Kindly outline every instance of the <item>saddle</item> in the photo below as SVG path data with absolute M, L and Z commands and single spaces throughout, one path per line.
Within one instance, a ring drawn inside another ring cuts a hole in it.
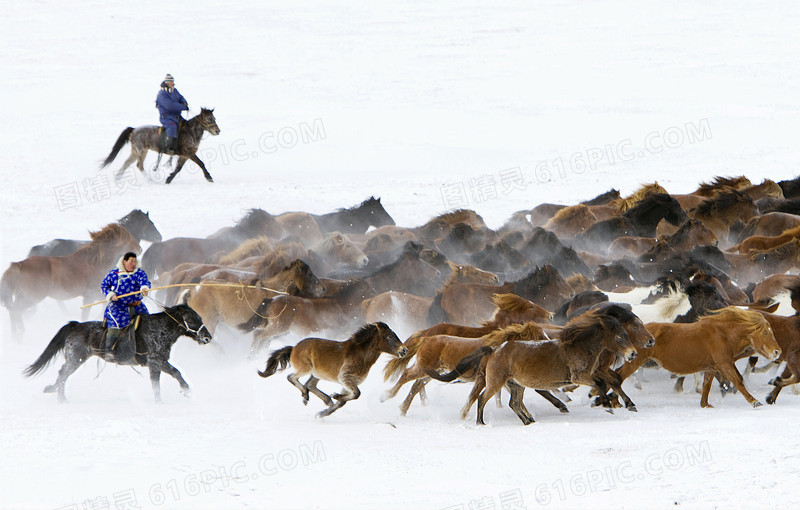
M 112 347 L 111 352 L 114 356 L 114 361 L 119 364 L 135 364 L 136 347 L 135 332 L 138 328 L 142 317 L 137 315 L 133 319 L 130 324 L 121 330 Z M 106 339 L 110 330 L 106 329 L 103 336 L 101 345 L 106 345 Z

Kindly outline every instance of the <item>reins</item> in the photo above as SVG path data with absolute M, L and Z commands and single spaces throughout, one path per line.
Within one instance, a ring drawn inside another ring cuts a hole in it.
M 173 284 L 151 288 L 147 291 L 160 290 L 169 288 L 182 287 L 234 287 L 238 288 L 242 295 L 244 295 L 243 289 L 248 288 L 270 291 L 280 294 L 288 295 L 287 292 L 282 291 L 261 286 L 251 285 L 245 285 L 242 283 L 214 283 L 210 282 L 206 283 L 185 284 Z M 107 299 L 93 303 L 80 306 L 81 309 L 87 308 L 101 304 L 107 303 Z M 142 290 L 139 290 L 117 296 L 119 298 L 126 297 L 142 293 Z M 237 292 L 237 296 L 241 300 L 242 299 Z

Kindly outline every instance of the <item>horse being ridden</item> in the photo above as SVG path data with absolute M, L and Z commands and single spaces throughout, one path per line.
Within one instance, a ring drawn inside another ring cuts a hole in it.
M 178 370 L 169 363 L 170 350 L 180 336 L 189 336 L 200 344 L 210 343 L 211 335 L 205 327 L 199 315 L 187 305 L 179 305 L 165 309 L 162 313 L 142 316 L 141 323 L 135 333 L 136 347 L 136 355 L 130 364 L 136 364 L 148 367 L 155 400 L 160 402 L 160 373 L 165 372 L 177 380 L 183 393 L 188 396 L 190 388 Z M 65 401 L 65 385 L 67 378 L 92 356 L 102 356 L 102 343 L 105 329 L 101 321 L 82 322 L 72 321 L 61 328 L 37 360 L 24 371 L 25 376 L 35 375 L 47 367 L 59 352 L 64 351 L 65 363 L 61 368 L 56 382 L 43 390 L 47 393 L 57 392 L 59 401 Z
M 179 124 L 185 121 L 181 115 L 183 111 L 189 111 L 188 103 L 186 100 L 174 86 L 174 79 L 171 74 L 167 74 L 161 84 L 161 88 L 157 95 L 156 106 L 160 114 L 160 121 L 166 132 L 165 149 L 169 154 L 173 154 L 177 151 L 178 133 Z
M 165 183 L 170 183 L 189 159 L 200 167 L 205 177 L 210 182 L 214 181 L 203 163 L 196 155 L 203 133 L 207 131 L 213 135 L 218 135 L 220 131 L 213 114 L 213 109 L 202 108 L 200 114 L 190 119 L 181 127 L 178 137 L 178 143 L 175 153 L 178 157 L 178 162 L 174 171 L 168 177 Z M 148 150 L 152 150 L 160 154 L 165 152 L 160 142 L 159 126 L 143 126 L 136 128 L 128 127 L 119 136 L 110 154 L 101 164 L 101 168 L 105 168 L 115 159 L 119 152 L 126 143 L 131 142 L 131 154 L 117 173 L 116 178 L 120 177 L 126 168 L 136 161 L 140 171 L 144 173 L 144 160 Z

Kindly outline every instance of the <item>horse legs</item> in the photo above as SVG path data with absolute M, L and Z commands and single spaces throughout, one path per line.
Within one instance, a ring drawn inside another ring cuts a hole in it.
M 715 371 L 704 371 L 704 376 L 701 397 L 701 402 L 700 404 L 702 408 L 713 408 L 713 406 L 708 403 L 708 396 L 710 391 L 711 385 L 714 379 Z
M 524 387 L 512 380 L 508 380 L 505 385 L 510 394 L 509 402 L 509 406 L 517 415 L 525 425 L 536 422 L 523 403 Z
M 800 353 L 791 353 L 786 359 L 787 364 L 782 374 L 773 381 L 775 387 L 766 398 L 767 404 L 774 404 L 779 394 L 783 387 L 795 384 L 800 382 L 800 374 L 798 369 L 799 356 Z
M 732 360 L 725 360 L 724 362 L 718 365 L 718 370 L 722 376 L 732 382 L 735 388 L 740 391 L 745 399 L 754 407 L 758 407 L 763 405 L 753 397 L 744 386 L 742 377 Z
M 287 380 L 294 386 L 298 388 L 301 392 L 303 403 L 305 405 L 307 405 L 309 398 L 309 389 L 303 384 L 299 380 L 299 373 L 293 373 L 287 376 Z
M 330 406 L 334 403 L 331 397 L 323 392 L 317 388 L 317 384 L 319 381 L 319 379 L 313 376 L 309 376 L 311 377 L 306 381 L 305 386 L 309 391 L 319 397 L 326 405 Z
M 536 389 L 535 392 L 544 398 L 554 406 L 559 409 L 561 413 L 569 413 L 569 411 L 565 404 L 551 393 L 549 391 Z
M 121 168 L 119 169 L 115 175 L 115 179 L 119 179 L 127 168 L 135 161 L 139 159 L 137 165 L 143 173 L 143 158 L 138 155 L 136 151 L 133 150 L 128 158 L 123 164 Z
M 44 388 L 45 393 L 57 392 L 59 402 L 66 402 L 65 389 L 65 385 L 67 378 L 79 368 L 89 357 L 89 351 L 87 347 L 82 345 L 80 346 L 70 345 L 65 351 L 65 364 L 60 368 L 58 377 L 56 381 L 53 385 L 49 385 Z
M 355 381 L 345 377 L 342 381 L 344 393 L 338 393 L 332 396 L 337 402 L 320 412 L 316 415 L 319 419 L 328 416 L 338 409 L 345 405 L 347 401 L 358 399 L 361 393 L 361 392 L 355 383 Z
M 213 182 L 213 180 L 210 174 L 207 170 L 203 162 L 198 158 L 196 154 L 194 154 L 189 158 L 200 167 L 203 172 L 205 177 L 208 182 Z
M 410 369 L 406 369 L 400 377 L 395 385 L 390 389 L 384 392 L 380 398 L 381 402 L 388 400 L 396 396 L 402 386 L 409 382 L 418 378 L 414 376 L 418 371 L 415 366 Z
M 428 376 L 417 379 L 414 383 L 406 398 L 400 407 L 401 415 L 405 416 L 415 396 L 419 393 L 424 390 L 425 385 L 432 379 Z
M 190 388 L 178 370 L 167 361 L 157 360 L 149 360 L 148 365 L 150 372 L 150 377 L 156 403 L 157 402 L 161 402 L 160 389 L 160 374 L 162 371 L 176 379 L 179 384 L 183 394 L 188 397 L 190 394 Z
M 168 176 L 166 180 L 166 184 L 167 184 L 171 183 L 174 178 L 182 168 L 186 162 L 187 160 L 184 156 L 180 156 L 178 160 L 178 162 L 174 171 Z

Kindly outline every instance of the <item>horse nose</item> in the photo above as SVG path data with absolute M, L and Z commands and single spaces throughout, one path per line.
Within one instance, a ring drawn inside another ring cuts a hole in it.
M 773 351 L 773 352 L 771 360 L 777 360 L 780 356 L 782 352 L 780 349 L 777 349 Z
M 631 361 L 637 358 L 638 355 L 636 351 L 634 349 L 633 351 L 629 352 L 627 361 Z
M 408 350 L 406 347 L 402 347 L 398 352 L 398 357 L 402 358 L 406 356 L 408 352 Z
M 646 347 L 649 348 L 654 346 L 656 342 L 655 338 L 651 338 L 646 344 Z
M 359 267 L 363 267 L 367 266 L 369 262 L 369 258 L 365 255 L 358 259 L 357 264 Z

